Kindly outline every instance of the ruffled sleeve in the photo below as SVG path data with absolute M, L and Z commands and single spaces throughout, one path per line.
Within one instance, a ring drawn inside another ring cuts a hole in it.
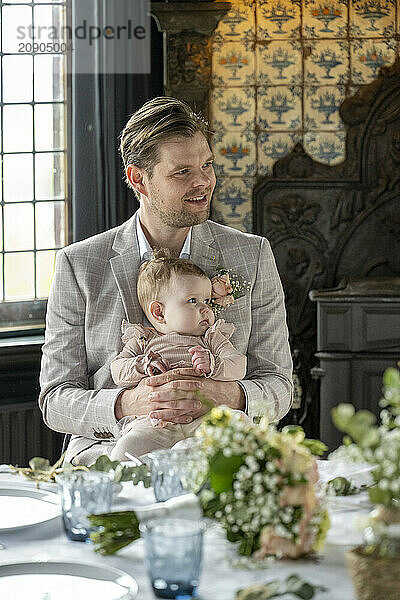
M 228 323 L 223 319 L 219 319 L 205 332 L 204 336 L 205 340 L 209 341 L 216 337 L 220 335 L 224 336 L 228 341 L 235 331 L 235 327 L 233 323 Z
M 121 325 L 122 337 L 122 341 L 125 345 L 130 339 L 135 339 L 138 343 L 138 344 L 143 352 L 147 342 L 147 341 L 154 336 L 155 330 L 151 328 L 147 328 L 140 324 L 132 324 L 124 319 Z

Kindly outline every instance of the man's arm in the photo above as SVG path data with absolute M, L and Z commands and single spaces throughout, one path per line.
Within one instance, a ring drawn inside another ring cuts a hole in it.
M 241 383 L 247 396 L 248 404 L 248 413 L 250 418 L 266 415 L 270 421 L 276 421 L 282 418 L 291 407 L 293 386 L 292 379 L 292 362 L 288 338 L 288 333 L 283 289 L 269 243 L 265 238 L 261 238 L 260 250 L 256 276 L 251 299 L 251 307 L 252 323 L 247 355 L 248 363 L 248 375 Z

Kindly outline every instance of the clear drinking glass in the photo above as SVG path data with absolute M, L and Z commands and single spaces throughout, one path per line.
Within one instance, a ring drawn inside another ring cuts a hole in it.
M 153 591 L 157 598 L 189 600 L 197 597 L 197 591 L 201 566 L 204 522 L 186 519 L 156 519 L 140 523 L 141 535 L 145 542 L 146 564 Z
M 71 540 L 78 541 L 86 541 L 89 537 L 90 532 L 96 530 L 90 524 L 87 518 L 87 514 L 98 514 L 110 511 L 112 502 L 112 479 L 108 473 L 79 470 L 61 473 L 55 477 L 58 484 L 61 497 L 62 515 L 64 527 L 66 534 Z
M 198 444 L 193 444 L 189 447 L 184 447 L 169 449 L 158 450 L 150 454 L 151 462 L 152 484 L 156 500 L 160 502 L 190 492 L 196 493 L 206 477 L 208 465 L 207 461 Z

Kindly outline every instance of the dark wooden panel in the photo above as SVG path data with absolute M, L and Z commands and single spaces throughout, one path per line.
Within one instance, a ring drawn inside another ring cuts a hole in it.
M 297 144 L 291 153 L 275 163 L 272 176 L 261 178 L 255 187 L 253 198 L 254 231 L 267 237 L 271 242 L 285 290 L 291 348 L 297 354 L 298 376 L 302 386 L 303 406 L 289 419 L 303 423 L 309 435 L 318 435 L 318 391 L 312 380 L 310 370 L 316 364 L 317 332 L 316 306 L 311 303 L 308 296 L 310 289 L 334 288 L 344 276 L 373 277 L 394 277 L 400 275 L 400 58 L 392 67 L 380 69 L 379 78 L 343 102 L 340 113 L 346 128 L 346 160 L 332 167 L 314 161 L 304 150 L 301 144 Z M 374 343 L 370 337 L 365 343 L 370 351 Z M 342 331 L 334 342 L 340 346 Z

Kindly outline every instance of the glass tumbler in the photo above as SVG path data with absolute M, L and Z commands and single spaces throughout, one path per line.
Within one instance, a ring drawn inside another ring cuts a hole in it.
M 110 511 L 112 502 L 112 479 L 108 473 L 79 470 L 61 473 L 55 477 L 59 487 L 61 498 L 62 515 L 64 527 L 66 534 L 71 540 L 78 541 L 87 541 L 91 531 L 96 530 L 90 524 L 87 518 L 87 514 L 98 514 Z
M 208 463 L 204 455 L 200 451 L 197 445 L 186 448 L 166 449 L 156 451 L 151 453 L 151 468 L 153 489 L 156 500 L 159 502 L 165 501 L 173 497 L 179 496 L 189 492 L 196 493 L 201 486 L 207 474 Z
M 186 519 L 155 519 L 139 524 L 141 535 L 144 539 L 147 570 L 155 596 L 159 598 L 186 600 L 196 598 L 202 557 L 202 551 L 204 524 L 202 521 Z

